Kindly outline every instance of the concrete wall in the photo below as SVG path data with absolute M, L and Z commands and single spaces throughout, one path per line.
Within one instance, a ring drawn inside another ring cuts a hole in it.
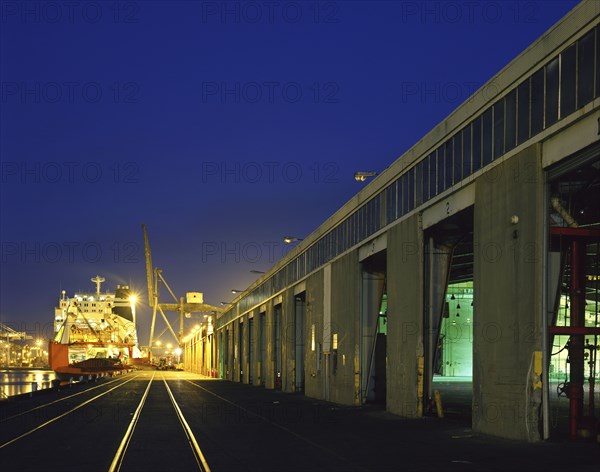
M 540 331 L 542 291 L 541 251 L 544 234 L 542 217 L 548 206 L 543 199 L 543 177 L 538 146 L 531 146 L 478 179 L 476 183 L 476 198 L 474 216 L 474 301 L 473 388 L 473 427 L 475 431 L 514 439 L 539 440 L 538 423 L 539 390 L 533 393 L 530 386 L 532 380 L 530 370 L 534 351 L 541 350 Z M 514 215 L 519 217 L 518 224 L 512 225 L 509 218 Z
M 422 323 L 423 309 L 423 233 L 418 215 L 414 215 L 390 229 L 388 233 L 387 252 L 387 284 L 388 302 L 387 325 L 387 410 L 400 416 L 413 417 L 418 415 L 418 398 L 417 394 L 418 374 L 418 358 L 423 355 Z

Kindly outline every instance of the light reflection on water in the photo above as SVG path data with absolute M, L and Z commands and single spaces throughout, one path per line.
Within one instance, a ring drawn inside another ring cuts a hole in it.
M 43 370 L 0 370 L 0 399 L 20 394 L 29 393 L 33 391 L 52 387 L 52 382 L 55 378 L 55 373 L 50 370 Z

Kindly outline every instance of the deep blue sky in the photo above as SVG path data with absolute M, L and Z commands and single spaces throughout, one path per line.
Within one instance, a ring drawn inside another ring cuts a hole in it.
M 154 261 L 179 296 L 188 291 L 203 291 L 208 304 L 231 300 L 230 289 L 244 289 L 258 277 L 249 270 L 267 270 L 284 251 L 283 235 L 306 236 L 364 186 L 352 179 L 356 170 L 383 170 L 465 100 L 474 88 L 483 84 L 569 11 L 577 1 L 438 1 L 237 2 L 153 1 L 121 2 L 117 12 L 113 2 L 74 2 L 70 9 L 62 3 L 0 1 L 0 155 L 2 163 L 0 202 L 1 277 L 0 282 L 0 320 L 28 331 L 51 322 L 60 290 L 94 289 L 88 278 L 100 273 L 111 287 L 124 282 L 145 293 L 145 275 L 141 223 L 148 225 Z M 146 305 L 139 308 L 141 342 L 146 343 L 150 312 Z

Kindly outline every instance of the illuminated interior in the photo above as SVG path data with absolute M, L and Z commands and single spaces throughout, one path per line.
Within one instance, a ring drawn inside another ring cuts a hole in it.
M 444 311 L 438 344 L 438 351 L 434 368 L 434 375 L 449 377 L 455 377 L 472 378 L 472 363 L 473 359 L 472 352 L 473 328 L 473 282 L 462 282 L 449 285 L 446 297 L 446 307 Z

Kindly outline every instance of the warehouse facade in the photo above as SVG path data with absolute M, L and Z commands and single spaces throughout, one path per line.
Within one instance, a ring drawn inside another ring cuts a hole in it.
M 565 327 L 578 325 L 582 336 L 592 335 L 598 315 L 598 272 L 596 230 L 600 229 L 600 138 L 600 2 L 582 2 L 376 178 L 233 301 L 207 328 L 188 338 L 187 352 L 194 353 L 192 370 L 271 389 L 280 389 L 347 405 L 381 402 L 389 412 L 406 417 L 420 417 L 433 409 L 434 376 L 468 372 L 472 381 L 472 423 L 475 431 L 515 439 L 534 441 L 550 436 L 549 397 L 553 343 L 569 341 Z M 556 228 L 587 228 L 583 244 L 584 300 L 580 321 L 565 305 L 578 303 L 572 290 L 575 259 L 568 243 L 578 236 Z

